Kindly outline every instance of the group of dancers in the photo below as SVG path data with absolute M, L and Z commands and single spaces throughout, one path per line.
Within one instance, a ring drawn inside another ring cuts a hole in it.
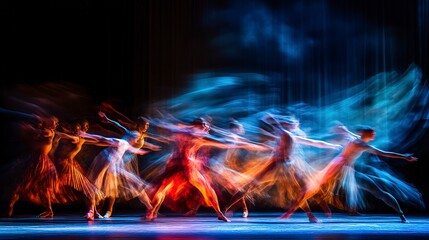
M 115 199 L 130 200 L 136 198 L 146 207 L 145 220 L 157 219 L 161 205 L 183 213 L 187 216 L 194 216 L 201 206 L 213 208 L 219 220 L 230 222 L 229 215 L 241 206 L 244 218 L 249 216 L 248 203 L 266 203 L 288 210 L 280 218 L 290 218 L 296 210 L 301 209 L 306 213 L 310 222 L 321 222 L 312 214 L 311 205 L 317 205 L 330 217 L 332 207 L 355 214 L 365 206 L 364 191 L 381 200 L 396 211 L 402 222 L 408 222 L 397 200 L 414 201 L 423 206 L 420 193 L 414 186 L 395 176 L 389 175 L 382 169 L 371 168 L 371 172 L 355 169 L 363 153 L 389 158 L 397 158 L 412 162 L 418 159 L 410 154 L 403 154 L 381 150 L 368 143 L 375 138 L 375 129 L 363 126 L 353 132 L 343 125 L 337 125 L 332 129 L 340 140 L 324 141 L 310 138 L 301 130 L 299 121 L 293 116 L 266 112 L 260 115 L 253 136 L 247 134 L 242 124 L 236 120 L 231 120 L 222 128 L 202 117 L 198 117 L 186 124 L 166 114 L 163 118 L 153 119 L 142 117 L 132 120 L 117 111 L 107 103 L 100 108 L 98 124 L 117 131 L 115 135 L 98 130 L 97 134 L 90 131 L 90 123 L 86 120 L 73 121 L 67 124 L 60 123 L 58 117 L 25 114 L 28 120 L 20 122 L 21 138 L 26 147 L 22 150 L 19 158 L 13 161 L 8 170 L 14 177 L 8 178 L 8 216 L 12 216 L 15 203 L 22 198 L 43 206 L 46 210 L 38 216 L 44 218 L 54 217 L 52 204 L 64 204 L 79 200 L 85 201 L 88 208 L 84 217 L 91 222 L 96 218 L 108 218 L 112 216 Z M 101 150 L 93 156 L 86 154 L 87 168 L 78 159 L 84 145 L 93 145 Z M 139 164 L 148 152 L 156 152 L 159 158 L 140 171 Z M 309 157 L 307 148 L 318 148 L 318 155 Z M 100 209 L 102 202 L 107 207 L 103 215 Z M 155 127 L 148 133 L 149 123 Z

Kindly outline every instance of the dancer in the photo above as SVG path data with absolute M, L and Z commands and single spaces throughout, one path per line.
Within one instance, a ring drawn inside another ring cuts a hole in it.
M 258 188 L 268 188 L 280 183 L 278 188 L 282 206 L 287 205 L 284 201 L 296 199 L 298 190 L 302 188 L 303 182 L 309 174 L 307 166 L 303 167 L 303 163 L 297 163 L 295 158 L 295 162 L 291 159 L 295 147 L 295 143 L 303 144 L 320 148 L 328 148 L 338 150 L 342 146 L 334 144 L 293 135 L 291 132 L 295 126 L 296 122 L 289 118 L 277 116 L 268 115 L 264 121 L 272 126 L 275 134 L 276 144 L 275 150 L 269 160 L 265 162 L 262 166 L 258 165 L 256 171 L 252 173 L 253 179 L 242 187 L 241 190 L 234 194 L 224 210 L 226 212 L 239 201 L 243 201 L 244 197 L 252 191 Z M 310 222 L 319 222 L 319 220 L 313 215 L 307 202 L 300 206 L 306 213 Z M 326 205 L 323 205 L 325 211 L 329 211 Z
M 237 161 L 239 156 L 239 151 L 248 148 L 245 144 L 244 146 L 235 148 L 232 146 L 226 149 L 225 153 L 221 154 L 217 151 L 217 156 L 213 155 L 214 146 L 204 146 L 198 149 L 196 154 L 194 163 L 198 169 L 206 178 L 215 191 L 220 201 L 222 200 L 224 192 L 235 193 L 240 185 L 240 183 L 248 180 L 248 177 L 241 174 L 235 169 L 232 169 L 238 167 Z M 255 150 L 250 146 L 258 144 L 247 140 L 239 135 L 244 135 L 244 128 L 238 121 L 234 120 L 229 123 L 229 131 L 207 125 L 204 131 L 208 134 L 212 129 L 215 134 L 222 136 L 225 139 L 231 141 L 233 145 L 240 142 L 249 144 L 249 150 Z M 188 192 L 185 193 L 186 197 L 184 205 L 186 205 L 190 210 L 183 215 L 189 217 L 195 216 L 201 206 L 204 205 L 204 198 L 200 192 L 195 187 L 191 187 Z M 243 210 L 243 217 L 247 217 L 248 213 L 246 201 L 243 199 L 241 206 Z M 174 205 L 169 201 L 167 205 Z M 174 199 L 176 204 L 178 199 Z
M 199 118 L 194 120 L 190 126 L 166 126 L 165 123 L 163 127 L 171 131 L 171 140 L 175 147 L 175 149 L 167 162 L 166 168 L 163 174 L 163 179 L 152 200 L 153 205 L 153 209 L 146 214 L 146 219 L 152 220 L 157 217 L 158 211 L 166 196 L 170 194 L 180 194 L 184 192 L 183 187 L 194 187 L 200 192 L 204 199 L 205 204 L 213 208 L 217 214 L 219 221 L 231 222 L 220 210 L 217 195 L 203 172 L 200 171 L 200 166 L 199 161 L 196 157 L 197 150 L 204 146 L 211 146 L 219 148 L 244 147 L 245 146 L 250 147 L 250 144 L 238 143 L 234 145 L 230 142 L 220 140 L 210 136 L 207 133 L 208 125 L 204 119 Z M 253 145 L 253 148 L 259 150 L 266 150 L 266 148 L 261 146 Z
M 401 222 L 406 223 L 407 221 L 397 201 L 394 196 L 380 188 L 372 178 L 364 174 L 355 174 L 354 168 L 355 162 L 363 152 L 366 152 L 385 157 L 394 158 L 400 158 L 412 162 L 417 161 L 417 158 L 412 156 L 412 154 L 403 154 L 385 151 L 378 149 L 368 144 L 369 141 L 374 140 L 375 136 L 375 130 L 369 127 L 362 127 L 357 130 L 357 135 L 351 132 L 344 126 L 338 126 L 338 130 L 349 134 L 353 138 L 344 148 L 340 154 L 336 157 L 322 170 L 308 182 L 306 188 L 301 195 L 286 213 L 284 213 L 280 218 L 290 218 L 295 211 L 311 197 L 319 192 L 324 185 L 323 190 L 330 189 L 331 196 L 336 186 L 343 187 L 347 194 L 347 198 L 348 204 L 352 209 L 359 204 L 360 199 L 358 190 L 361 189 L 366 191 L 385 202 L 389 206 L 393 208 L 400 216 Z
M 245 170 L 243 164 L 244 159 L 243 149 L 239 148 L 228 148 L 226 152 L 216 159 L 221 159 L 214 165 L 214 174 L 213 178 L 215 183 L 219 185 L 230 194 L 233 194 L 237 192 L 239 188 L 241 183 L 249 180 L 249 177 L 242 174 Z M 235 142 L 243 141 L 251 143 L 250 141 L 242 137 L 245 133 L 243 125 L 237 120 L 234 119 L 229 122 L 228 128 L 231 134 L 227 134 L 227 138 L 231 139 L 234 143 Z M 237 208 L 241 207 L 243 212 L 242 215 L 243 218 L 247 218 L 249 213 L 245 197 L 243 197 L 239 203 L 241 204 L 236 204 Z
M 87 140 L 84 136 L 89 128 L 89 123 L 85 119 L 81 122 L 76 122 L 72 125 L 73 129 L 71 129 L 69 134 L 56 131 L 56 135 L 60 138 L 64 139 L 59 146 L 55 159 L 58 170 L 59 177 L 62 187 L 66 186 L 76 190 L 82 192 L 89 202 L 93 198 L 98 203 L 103 197 L 103 193 L 92 184 L 83 173 L 83 169 L 82 168 L 75 158 L 82 148 L 83 144 L 98 144 L 98 141 L 94 141 L 92 137 Z M 64 197 L 72 201 L 76 199 L 72 192 L 65 192 L 68 190 L 64 188 L 61 195 L 67 195 Z M 97 217 L 101 217 L 97 211 L 96 213 Z
M 110 138 L 86 133 L 84 136 L 96 139 L 102 143 L 109 145 L 96 156 L 89 170 L 88 178 L 92 181 L 94 185 L 104 193 L 105 198 L 123 198 L 127 200 L 137 197 L 146 206 L 147 210 L 151 210 L 152 206 L 144 188 L 147 184 L 142 179 L 126 170 L 123 161 L 123 154 L 127 151 L 142 155 L 148 152 L 145 150 L 136 148 L 131 145 L 131 143 L 139 138 L 140 134 L 135 131 L 130 131 L 120 139 L 116 138 Z M 89 220 L 93 220 L 96 209 L 96 199 L 92 198 L 89 204 L 89 208 L 88 213 L 84 216 Z
M 160 139 L 152 136 L 151 136 L 146 133 L 149 126 L 149 121 L 143 117 L 139 117 L 137 122 L 134 124 L 127 124 L 127 126 L 132 128 L 139 133 L 139 137 L 130 142 L 131 146 L 137 149 L 144 148 L 155 151 L 161 150 L 159 146 L 145 142 L 145 137 L 149 137 L 158 140 Z M 122 158 L 125 167 L 129 172 L 135 174 L 133 175 L 139 176 L 138 157 L 134 152 L 127 150 L 124 154 Z M 105 123 L 107 122 L 112 124 L 123 131 L 126 134 L 130 134 L 131 131 L 135 131 L 129 129 L 118 122 L 108 118 L 104 112 L 99 111 L 99 115 Z M 113 211 L 113 207 L 115 202 L 115 198 L 110 198 L 110 197 L 106 199 L 107 201 L 107 208 L 104 218 L 109 218 Z
M 47 210 L 39 215 L 40 218 L 50 218 L 54 216 L 52 208 L 52 202 L 57 202 L 56 195 L 58 191 L 58 173 L 52 160 L 48 155 L 51 150 L 53 139 L 55 135 L 55 130 L 58 125 L 58 120 L 55 116 L 48 117 L 34 116 L 39 120 L 36 124 L 36 126 L 29 124 L 23 124 L 22 126 L 24 131 L 28 133 L 32 137 L 31 141 L 30 152 L 27 157 L 20 159 L 18 164 L 20 169 L 16 169 L 23 172 L 22 178 L 20 178 L 14 191 L 13 191 L 9 206 L 8 216 L 12 216 L 15 203 L 21 198 L 26 198 L 35 203 L 41 204 Z

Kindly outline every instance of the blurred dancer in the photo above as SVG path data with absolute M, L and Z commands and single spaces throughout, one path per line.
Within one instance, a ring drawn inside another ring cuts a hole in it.
M 219 159 L 213 167 L 213 179 L 215 183 L 221 187 L 224 192 L 225 190 L 230 194 L 236 193 L 239 189 L 242 182 L 249 180 L 249 177 L 242 174 L 245 171 L 243 162 L 246 160 L 245 155 L 242 148 L 228 148 L 225 153 L 215 159 Z M 244 138 L 245 130 L 242 124 L 238 120 L 233 119 L 228 125 L 229 133 L 225 134 L 227 139 L 229 139 L 233 142 L 238 142 L 242 141 L 252 143 L 248 140 Z M 244 197 L 235 205 L 242 208 L 242 217 L 247 218 L 248 216 L 248 209 L 245 197 Z
M 205 175 L 200 169 L 200 164 L 196 156 L 197 150 L 204 146 L 210 146 L 220 148 L 224 148 L 237 147 L 247 145 L 244 143 L 234 145 L 229 142 L 211 137 L 207 134 L 208 130 L 208 125 L 204 119 L 199 118 L 194 120 L 190 126 L 173 126 L 167 127 L 171 133 L 171 140 L 174 145 L 175 149 L 167 162 L 166 168 L 162 176 L 163 179 L 152 200 L 153 205 L 153 209 L 146 214 L 146 219 L 151 220 L 157 217 L 158 211 L 166 196 L 170 194 L 181 194 L 183 187 L 194 187 L 200 192 L 204 199 L 205 204 L 213 208 L 218 215 L 218 219 L 227 222 L 231 222 L 220 210 L 217 196 L 209 181 Z M 265 148 L 255 145 L 254 148 L 260 150 Z
M 361 199 L 358 194 L 359 189 L 365 190 L 383 201 L 389 206 L 393 208 L 399 214 L 400 218 L 403 223 L 407 221 L 396 199 L 389 193 L 380 188 L 372 178 L 364 174 L 355 174 L 354 166 L 357 158 L 364 152 L 366 152 L 385 157 L 404 159 L 411 162 L 417 161 L 417 158 L 412 156 L 412 154 L 402 154 L 380 150 L 367 143 L 375 138 L 375 130 L 369 127 L 364 127 L 357 130 L 357 135 L 350 132 L 345 126 L 339 126 L 338 131 L 349 133 L 353 138 L 344 148 L 342 152 L 336 157 L 322 170 L 311 179 L 309 181 L 306 188 L 301 195 L 287 212 L 282 215 L 281 218 L 290 218 L 295 211 L 311 197 L 319 192 L 323 187 L 323 190 L 330 189 L 332 194 L 336 186 L 343 187 L 346 193 L 348 203 L 352 208 L 358 204 Z
M 75 122 L 72 126 L 70 133 L 55 132 L 58 138 L 64 139 L 61 143 L 56 154 L 55 160 L 58 170 L 59 177 L 61 185 L 69 187 L 83 193 L 87 200 L 95 199 L 96 202 L 100 201 L 103 197 L 103 193 L 92 184 L 86 177 L 82 168 L 75 158 L 82 149 L 83 144 L 95 144 L 99 143 L 91 138 L 87 140 L 84 136 L 89 128 L 89 123 L 85 120 L 81 122 Z M 67 189 L 63 189 L 61 195 L 65 195 L 64 197 L 71 201 L 75 200 L 75 195 L 71 192 L 67 192 Z
M 53 139 L 55 135 L 55 130 L 58 125 L 58 119 L 55 117 L 45 117 L 35 116 L 39 120 L 36 126 L 29 124 L 23 124 L 22 127 L 24 132 L 29 133 L 26 137 L 31 136 L 29 154 L 25 157 L 19 160 L 17 171 L 23 171 L 15 190 L 13 191 L 9 206 L 8 216 L 12 216 L 15 203 L 21 198 L 25 198 L 35 203 L 41 204 L 45 209 L 46 211 L 40 214 L 39 217 L 44 218 L 49 218 L 54 216 L 51 203 L 56 201 L 56 194 L 58 190 L 58 173 L 52 160 L 48 155 L 52 148 Z
M 125 169 L 123 160 L 123 156 L 126 151 L 130 151 L 137 154 L 144 154 L 148 151 L 132 147 L 131 143 L 140 137 L 139 133 L 135 131 L 130 131 L 121 138 L 109 138 L 97 135 L 89 134 L 85 134 L 86 137 L 90 137 L 103 143 L 109 145 L 96 156 L 89 170 L 88 177 L 93 184 L 104 193 L 104 197 L 113 199 L 118 198 L 123 198 L 127 200 L 136 197 L 146 206 L 147 210 L 151 210 L 152 206 L 144 188 L 147 184 L 137 176 Z M 85 217 L 89 220 L 93 220 L 97 201 L 93 197 L 89 204 L 89 211 Z
M 266 188 L 271 187 L 280 183 L 279 189 L 282 201 L 289 201 L 296 198 L 298 193 L 304 183 L 303 182 L 308 175 L 307 169 L 303 169 L 302 163 L 297 163 L 291 159 L 294 149 L 295 142 L 320 148 L 341 149 L 340 145 L 331 144 L 326 142 L 296 136 L 290 132 L 295 124 L 294 120 L 284 117 L 274 117 L 270 115 L 265 119 L 273 128 L 276 141 L 275 150 L 270 159 L 261 166 L 257 166 L 255 173 L 251 173 L 253 179 L 242 187 L 241 190 L 234 194 L 229 202 L 226 206 L 224 212 L 226 212 L 234 205 L 238 202 L 243 200 L 246 195 L 251 193 L 251 191 L 261 187 Z M 310 222 L 319 222 L 319 220 L 313 215 L 307 202 L 300 207 L 306 212 Z M 324 211 L 329 211 L 325 207 Z M 286 204 L 282 202 L 281 205 Z
M 148 134 L 146 134 L 147 130 L 149 127 L 149 121 L 142 117 L 138 118 L 137 122 L 134 124 L 126 124 L 128 128 L 124 126 L 118 122 L 111 119 L 107 117 L 105 113 L 100 111 L 99 115 L 104 121 L 112 124 L 123 131 L 125 135 L 129 134 L 133 131 L 137 131 L 139 133 L 139 137 L 130 142 L 131 146 L 137 149 L 144 148 L 157 151 L 160 150 L 160 147 L 149 143 L 144 141 Z M 131 173 L 137 176 L 139 176 L 138 158 L 136 153 L 128 150 L 123 154 L 122 160 L 126 169 Z M 115 202 L 115 198 L 110 198 L 110 197 L 106 199 L 107 201 L 107 209 L 104 217 L 109 218 L 113 211 L 113 207 Z M 130 130 L 129 128 L 132 128 L 136 130 Z

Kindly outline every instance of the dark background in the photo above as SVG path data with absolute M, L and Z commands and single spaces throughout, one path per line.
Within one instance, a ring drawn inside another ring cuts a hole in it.
M 422 70 L 422 87 L 427 85 L 429 67 L 428 58 L 429 54 L 428 45 L 429 4 L 424 0 L 346 1 L 199 1 L 195 0 L 165 1 L 150 0 L 144 1 L 83 1 L 79 0 L 39 1 L 0 1 L 1 60 L 0 74 L 4 107 L 10 107 L 8 98 L 34 95 L 37 90 L 47 84 L 56 83 L 66 87 L 50 94 L 60 102 L 68 97 L 68 91 L 78 94 L 87 104 L 76 106 L 68 101 L 69 108 L 61 110 L 71 116 L 79 113 L 88 114 L 102 101 L 112 103 L 125 114 L 132 116 L 151 111 L 150 107 L 152 103 L 178 96 L 187 90 L 192 74 L 203 72 L 230 71 L 259 73 L 276 77 L 280 86 L 292 89 L 280 97 L 286 102 L 292 97 L 311 102 L 329 92 L 346 88 L 383 71 L 405 71 L 413 63 Z M 421 190 L 427 203 L 429 198 L 427 157 L 429 156 L 427 130 L 422 128 L 426 132 L 410 150 L 421 160 L 404 170 L 404 175 Z M 5 152 L 10 143 L 4 143 Z M 4 127 L 4 134 L 10 134 Z M 10 160 L 3 159 L 5 165 Z

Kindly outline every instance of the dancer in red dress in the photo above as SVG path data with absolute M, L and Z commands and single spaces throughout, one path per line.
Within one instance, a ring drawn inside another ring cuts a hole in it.
M 167 161 L 167 165 L 163 175 L 163 179 L 154 196 L 152 201 L 153 205 L 153 209 L 146 214 L 146 219 L 151 220 L 157 217 L 158 211 L 166 196 L 181 194 L 189 187 L 194 187 L 200 192 L 204 199 L 204 203 L 214 209 L 217 214 L 219 220 L 231 222 L 220 210 L 218 199 L 215 191 L 210 184 L 205 173 L 200 171 L 200 163 L 196 156 L 197 151 L 204 146 L 209 146 L 223 148 L 239 147 L 249 145 L 245 143 L 240 143 L 235 145 L 231 142 L 229 142 L 212 137 L 207 134 L 208 125 L 204 119 L 195 119 L 190 126 L 167 126 L 165 123 L 163 127 L 171 130 L 171 141 L 174 145 L 175 149 L 170 157 Z M 254 145 L 253 148 L 260 150 L 266 150 L 265 147 Z

